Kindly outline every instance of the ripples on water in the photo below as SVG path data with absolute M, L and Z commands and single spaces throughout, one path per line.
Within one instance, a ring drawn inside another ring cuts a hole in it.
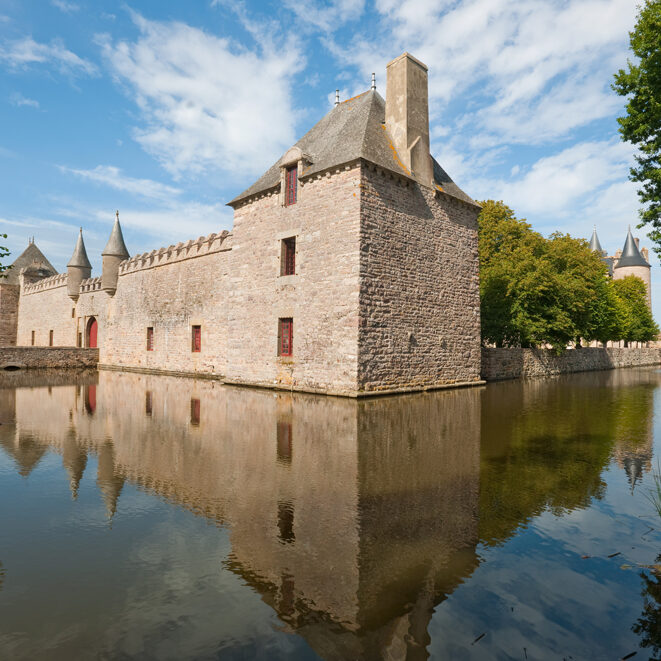
M 661 521 L 646 498 L 655 458 L 661 375 L 655 368 L 592 373 L 550 380 L 500 383 L 481 388 L 358 401 L 227 387 L 212 382 L 111 372 L 78 375 L 30 373 L 2 376 L 0 393 L 0 659 L 186 658 L 475 659 L 619 658 L 637 650 L 642 659 L 661 652 L 661 589 L 654 571 L 640 567 L 661 562 Z

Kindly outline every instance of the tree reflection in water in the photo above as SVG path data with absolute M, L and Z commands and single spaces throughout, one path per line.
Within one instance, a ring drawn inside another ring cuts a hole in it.
M 641 637 L 640 646 L 644 648 L 649 648 L 657 660 L 661 651 L 661 553 L 656 559 L 657 567 L 648 571 L 644 571 L 640 574 L 643 581 L 643 589 L 642 593 L 644 604 L 641 616 L 631 629 Z
M 357 401 L 226 387 L 211 382 L 104 371 L 58 384 L 45 394 L 46 379 L 34 374 L 31 382 L 0 385 L 0 448 L 26 479 L 50 450 L 60 453 L 73 500 L 77 499 L 85 471 L 96 465 L 96 487 L 109 521 L 130 510 L 139 490 L 194 513 L 228 531 L 230 545 L 222 566 L 274 611 L 287 632 L 294 632 L 325 659 L 368 658 L 426 659 L 433 651 L 432 619 L 441 604 L 480 569 L 484 553 L 503 546 L 537 517 L 550 511 L 557 516 L 590 508 L 606 494 L 606 470 L 612 459 L 625 471 L 632 490 L 651 468 L 654 395 L 660 377 L 656 373 L 620 370 L 535 382 L 510 382 L 482 388 Z M 116 542 L 118 566 L 106 567 L 93 596 L 108 591 L 129 601 L 145 594 L 136 611 L 145 616 L 139 636 L 159 638 L 163 604 L 133 584 L 147 576 L 155 596 L 164 579 L 158 553 L 141 555 L 140 574 L 131 578 L 126 595 L 112 578 L 128 549 Z M 645 646 L 660 651 L 661 588 L 658 575 L 645 573 L 645 610 L 633 629 Z M 73 598 L 66 609 L 41 614 L 61 631 L 87 616 Z M 222 640 L 236 652 L 243 641 L 232 631 L 205 630 L 201 611 L 191 607 L 191 628 L 203 629 L 211 641 Z M 197 579 L 187 561 L 186 593 L 167 600 L 173 618 L 185 609 L 191 584 L 201 591 L 209 577 Z M 127 607 L 85 624 L 91 638 L 99 638 Z M 496 622 L 488 606 L 470 616 L 482 624 Z M 637 600 L 624 625 L 627 631 L 640 609 Z M 152 548 L 156 549 L 171 542 L 165 529 Z M 106 649 L 117 657 L 124 642 L 115 640 Z M 25 612 L 38 613 L 38 604 L 25 600 Z M 560 639 L 576 631 L 563 622 Z M 67 554 L 69 549 L 49 548 L 50 555 Z M 90 554 L 86 571 L 93 574 L 94 556 Z M 461 638 L 468 645 L 475 636 Z

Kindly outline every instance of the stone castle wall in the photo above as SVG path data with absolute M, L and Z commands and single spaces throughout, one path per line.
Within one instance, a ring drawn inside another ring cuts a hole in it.
M 343 394 L 355 394 L 357 366 L 359 283 L 360 169 L 356 163 L 300 182 L 297 203 L 284 207 L 276 190 L 235 209 L 228 328 L 229 338 L 227 380 L 233 382 Z M 277 356 L 278 318 L 290 318 L 294 324 L 293 357 Z M 296 236 L 296 275 L 280 276 L 281 240 Z
M 100 363 L 104 365 L 123 366 L 157 371 L 194 372 L 223 375 L 226 369 L 229 256 L 231 252 L 231 235 L 225 232 L 134 257 L 121 264 L 116 294 L 107 300 L 105 316 L 99 326 Z M 192 325 L 201 325 L 201 352 L 192 352 Z M 153 327 L 153 351 L 147 351 L 147 327 Z
M 13 367 L 32 369 L 54 368 L 59 369 L 67 369 L 96 368 L 98 361 L 99 353 L 98 349 L 82 349 L 66 347 L 0 347 L 0 370 Z
M 79 297 L 75 303 L 67 294 L 67 275 L 59 274 L 25 287 L 19 302 L 18 345 L 30 347 L 35 332 L 35 346 L 48 346 L 52 329 L 54 346 L 74 346 L 86 344 L 85 334 L 88 321 L 92 316 L 98 321 L 98 343 L 101 363 L 165 371 L 224 373 L 226 345 L 226 287 L 228 262 L 227 255 L 231 248 L 231 234 L 224 232 L 133 257 L 121 264 L 117 291 L 112 297 L 102 290 L 100 277 L 83 280 Z M 202 349 L 199 353 L 191 351 L 191 328 L 193 324 L 202 326 Z M 154 350 L 147 352 L 146 335 L 149 326 L 154 327 Z
M 4 284 L 0 283 L 0 347 L 5 346 L 16 346 L 17 336 L 18 305 L 20 289 L 17 285 Z
M 359 347 L 359 388 L 368 392 L 385 389 L 426 387 L 461 382 L 474 382 L 480 380 L 479 280 L 477 254 L 477 221 L 478 209 L 377 169 L 363 166 L 361 214 L 361 317 Z
M 345 395 L 431 387 L 479 381 L 479 334 L 476 209 L 404 178 L 394 178 L 359 160 L 300 180 L 296 204 L 285 206 L 276 188 L 237 206 L 233 230 L 139 255 L 121 263 L 115 296 L 102 291 L 100 277 L 83 280 L 77 302 L 67 296 L 67 274 L 59 274 L 24 287 L 19 304 L 18 344 L 35 346 L 48 346 L 52 330 L 55 346 L 87 346 L 86 329 L 92 316 L 98 321 L 99 365 L 153 372 L 204 374 L 235 383 Z M 283 318 L 293 318 L 293 356 L 278 356 L 278 321 Z M 296 274 L 281 275 L 282 240 L 296 238 Z M 192 328 L 196 324 L 202 328 L 201 352 L 192 352 Z M 153 351 L 147 348 L 147 328 L 153 328 Z
M 558 355 L 549 350 L 513 348 L 482 348 L 482 378 L 488 381 L 508 379 L 540 377 L 568 373 L 611 369 L 625 367 L 647 366 L 661 364 L 661 348 L 584 348 L 567 350 L 564 354 Z
M 66 274 L 59 274 L 23 287 L 18 306 L 17 343 L 20 346 L 32 346 L 32 335 L 34 331 L 34 346 L 49 346 L 49 332 L 53 330 L 53 346 L 76 346 L 76 322 L 75 303 L 67 296 L 67 279 Z

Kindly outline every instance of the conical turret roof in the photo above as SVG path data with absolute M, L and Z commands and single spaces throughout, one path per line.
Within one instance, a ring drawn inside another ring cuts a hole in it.
M 600 253 L 598 254 L 603 254 L 602 248 L 596 232 L 596 226 L 593 230 L 592 236 L 590 240 L 590 244 L 589 245 L 591 250 Z
M 74 252 L 67 266 L 70 267 L 93 268 L 88 258 L 85 247 L 82 234 L 82 229 L 81 227 Z
M 110 237 L 102 253 L 102 256 L 116 256 L 126 260 L 130 256 L 125 244 L 119 220 L 119 213 L 116 211 L 116 217 Z
M 615 268 L 636 266 L 651 267 L 645 259 L 640 252 L 629 227 L 626 239 L 622 253 L 615 267 Z

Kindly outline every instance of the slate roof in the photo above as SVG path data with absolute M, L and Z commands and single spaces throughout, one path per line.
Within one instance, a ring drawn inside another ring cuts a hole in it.
M 87 255 L 82 234 L 82 228 L 81 229 L 77 241 L 74 252 L 67 266 L 72 267 L 92 268 Z
M 392 144 L 385 128 L 385 101 L 374 89 L 338 104 L 295 144 L 312 162 L 305 167 L 300 175 L 304 177 L 361 158 L 376 165 L 411 178 L 411 174 L 401 162 Z M 231 207 L 245 198 L 280 186 L 280 158 L 251 186 L 228 203 Z M 455 184 L 439 164 L 433 160 L 435 182 L 443 192 L 471 204 L 478 205 Z
M 116 256 L 125 259 L 129 259 L 129 253 L 126 247 L 118 217 L 117 215 L 110 237 L 102 253 L 102 256 Z
M 640 252 L 629 228 L 622 253 L 615 267 L 615 269 L 623 267 L 638 266 L 651 267 Z
M 44 271 L 44 277 L 57 274 L 57 271 L 34 243 L 30 243 L 26 249 L 20 254 L 12 264 L 12 268 L 7 271 L 6 277 L 0 278 L 0 284 L 5 284 L 18 285 L 20 272 L 24 269 L 35 267 Z
M 599 253 L 599 254 L 603 254 L 602 248 L 596 232 L 596 228 L 595 226 L 589 245 L 590 249 Z

